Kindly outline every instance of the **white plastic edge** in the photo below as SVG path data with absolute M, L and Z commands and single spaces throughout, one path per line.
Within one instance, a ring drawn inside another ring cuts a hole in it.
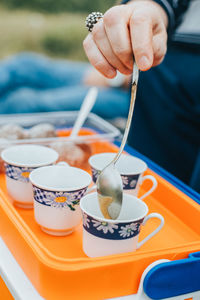
M 5 283 L 8 289 L 14 298 L 16 300 L 45 300 L 39 294 L 25 274 L 19 265 L 16 261 L 4 242 L 0 236 L 0 275 Z

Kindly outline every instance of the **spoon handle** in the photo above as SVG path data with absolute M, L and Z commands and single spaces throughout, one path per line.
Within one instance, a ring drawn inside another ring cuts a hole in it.
M 132 119 L 132 117 L 134 109 L 136 95 L 138 79 L 139 77 L 139 71 L 137 66 L 135 62 L 134 62 L 132 79 L 131 92 L 131 99 L 130 106 L 129 110 L 128 117 L 124 134 L 119 151 L 118 152 L 113 161 L 114 165 L 116 163 L 120 156 L 123 150 L 127 140 L 129 132 Z
M 79 131 L 88 115 L 92 108 L 96 100 L 98 92 L 98 89 L 95 87 L 91 87 L 93 88 L 90 88 L 84 100 L 83 101 L 81 108 L 79 112 L 78 116 L 71 133 L 70 137 L 74 137 L 77 136 Z

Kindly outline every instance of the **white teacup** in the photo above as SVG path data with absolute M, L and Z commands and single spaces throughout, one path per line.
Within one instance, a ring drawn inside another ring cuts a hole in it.
M 121 175 L 123 184 L 124 191 L 129 193 L 135 196 L 137 196 L 140 187 L 145 180 L 152 180 L 152 187 L 145 193 L 139 199 L 143 199 L 149 195 L 155 190 L 157 186 L 157 182 L 154 176 L 150 175 L 144 175 L 144 173 L 147 169 L 147 165 L 144 161 L 140 159 L 130 155 L 122 154 L 116 163 L 116 167 Z M 101 154 L 96 154 L 90 157 L 89 162 L 92 170 L 92 174 L 93 182 L 96 183 L 98 176 L 99 172 L 105 167 L 112 161 L 116 154 L 114 153 L 99 153 Z
M 122 253 L 134 251 L 139 248 L 152 237 L 160 231 L 164 224 L 164 219 L 159 213 L 152 213 L 147 216 L 148 208 L 145 203 L 136 197 L 129 194 L 124 194 L 124 199 L 121 211 L 119 217 L 115 220 L 105 219 L 100 210 L 97 195 L 97 193 L 92 193 L 85 196 L 81 199 L 80 205 L 83 216 L 83 249 L 86 255 L 90 257 L 96 257 Z M 160 225 L 138 244 L 138 239 L 141 228 L 141 226 L 146 224 L 147 220 L 152 218 L 158 218 L 160 221 Z
M 38 223 L 43 231 L 49 234 L 59 236 L 68 235 L 74 231 L 81 221 L 81 212 L 79 204 L 80 200 L 85 194 L 92 180 L 91 176 L 85 171 L 74 167 L 70 167 L 65 164 L 59 163 L 57 165 L 39 168 L 31 172 L 30 176 L 30 180 L 33 186 L 34 196 L 34 214 L 36 222 Z
M 29 176 L 30 172 L 39 167 L 50 165 L 54 164 L 58 158 L 58 153 L 54 150 L 50 148 L 43 146 L 37 145 L 26 144 L 13 146 L 7 148 L 2 151 L 1 156 L 5 164 L 7 190 L 12 199 L 14 204 L 19 207 L 24 208 L 33 208 L 33 197 L 32 186 L 29 180 Z

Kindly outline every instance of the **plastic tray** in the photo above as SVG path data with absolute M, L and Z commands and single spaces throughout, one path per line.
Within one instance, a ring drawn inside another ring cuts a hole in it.
M 1 299 L 6 300 L 13 300 L 13 298 L 11 294 L 6 285 L 1 276 L 0 277 L 0 285 Z
M 35 222 L 32 210 L 24 210 L 13 207 L 8 196 L 6 191 L 4 174 L 0 176 L 0 234 L 16 259 L 41 296 L 48 300 L 77 299 L 85 299 L 90 300 L 112 298 L 136 293 L 142 273 L 147 266 L 154 261 L 163 258 L 171 260 L 186 258 L 189 253 L 199 251 L 200 247 L 200 228 L 199 224 L 200 214 L 200 207 L 197 203 L 160 176 L 148 169 L 147 174 L 152 174 L 158 179 L 158 187 L 151 196 L 147 197 L 145 201 L 149 207 L 149 212 L 159 212 L 165 217 L 165 224 L 162 230 L 142 247 L 135 252 L 98 258 L 87 258 L 82 249 L 82 230 L 81 225 L 72 235 L 65 237 L 55 237 L 49 236 L 42 232 Z M 96 152 L 109 151 L 117 151 L 116 146 L 106 142 L 98 148 L 98 142 L 96 142 Z M 156 219 L 155 223 L 149 222 L 143 229 L 141 235 L 141 239 L 156 227 Z M 145 184 L 141 193 L 145 191 L 148 187 L 148 183 Z
M 164 169 L 157 164 L 155 163 L 145 156 L 129 146 L 126 145 L 126 151 L 130 154 L 139 158 L 145 161 L 149 167 L 162 177 L 164 178 L 174 186 L 178 188 L 179 190 L 183 192 L 195 201 L 200 204 L 200 194 L 182 181 L 169 172 Z M 118 146 L 120 146 L 120 142 L 116 142 L 114 143 Z
M 120 139 L 121 135 L 120 131 L 111 124 L 96 115 L 92 113 L 89 114 L 85 122 L 81 131 L 73 138 L 69 137 L 72 128 L 78 115 L 79 111 L 68 111 L 64 112 L 51 112 L 45 113 L 23 114 L 18 114 L 2 115 L 0 119 L 0 125 L 11 124 L 16 124 L 27 130 L 35 125 L 47 123 L 54 126 L 57 137 L 22 139 L 0 139 L 0 152 L 5 148 L 14 145 L 32 143 L 52 147 L 58 152 L 60 161 L 67 161 L 70 165 L 78 167 L 85 168 L 89 165 L 87 162 L 90 155 L 92 155 L 92 148 L 95 141 L 112 141 L 118 139 Z M 2 159 L 0 157 L 0 173 L 5 172 Z M 72 148 L 71 146 L 73 142 L 75 146 L 72 159 L 69 158 Z M 67 146 L 70 145 L 70 148 Z
M 64 129 L 68 129 L 72 128 L 77 117 L 79 111 L 63 111 L 59 112 L 38 113 L 30 114 L 14 114 L 2 115 L 0 119 L 0 126 L 6 124 L 16 124 L 21 125 L 24 129 L 28 129 L 35 125 L 43 123 L 47 123 L 51 124 L 60 132 Z M 93 135 L 89 134 L 85 134 L 81 136 L 77 136 L 76 139 L 77 142 L 89 141 L 93 141 L 98 139 L 111 141 L 116 138 L 120 136 L 120 131 L 114 126 L 93 113 L 90 113 L 84 124 L 84 128 L 86 128 L 93 131 Z M 48 144 L 58 140 L 57 136 L 52 138 L 25 139 L 17 140 L 13 140 L 13 144 L 19 144 L 28 142 L 40 144 Z M 60 136 L 58 141 L 63 140 L 65 141 L 70 140 L 69 137 Z M 0 141 L 0 146 L 4 143 Z

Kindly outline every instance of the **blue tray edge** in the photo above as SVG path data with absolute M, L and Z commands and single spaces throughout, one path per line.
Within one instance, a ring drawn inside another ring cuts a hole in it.
M 148 167 L 172 184 L 172 185 L 176 187 L 195 201 L 199 204 L 200 204 L 200 194 L 187 185 L 179 179 L 161 167 L 157 164 L 152 161 L 148 158 L 131 147 L 127 145 L 126 144 L 125 151 L 126 151 L 130 154 L 139 158 L 143 160 L 147 163 Z M 116 142 L 114 143 L 118 146 L 120 146 L 120 142 Z

